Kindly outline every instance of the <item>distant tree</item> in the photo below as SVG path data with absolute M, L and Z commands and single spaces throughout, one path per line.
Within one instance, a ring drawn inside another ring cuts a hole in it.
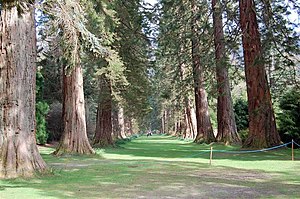
M 10 1 L 5 0 L 1 1 L 0 38 L 1 43 L 0 48 L 0 58 L 1 70 L 0 77 L 1 81 L 0 92 L 0 155 L 0 178 L 14 178 L 22 176 L 31 176 L 35 173 L 44 171 L 48 168 L 39 153 L 36 145 L 35 136 L 36 129 L 35 118 L 35 92 L 36 64 L 36 38 L 33 1 Z
M 114 143 L 112 135 L 113 132 L 112 127 L 112 91 L 111 84 L 110 80 L 105 77 L 104 73 L 99 79 L 100 94 L 99 97 L 97 110 L 96 123 L 96 129 L 95 134 L 93 140 L 93 145 L 97 146 L 104 147 L 111 145 L 115 144 Z
M 242 33 L 242 38 L 244 54 L 245 69 L 247 88 L 249 116 L 249 135 L 243 146 L 246 147 L 260 148 L 274 146 L 280 144 L 280 138 L 276 128 L 274 112 L 272 106 L 270 91 L 268 86 L 265 68 L 262 54 L 262 50 L 256 14 L 255 9 L 256 11 L 254 0 L 239 0 L 240 22 Z

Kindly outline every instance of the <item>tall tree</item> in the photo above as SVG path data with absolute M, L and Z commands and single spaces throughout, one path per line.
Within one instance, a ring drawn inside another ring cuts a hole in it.
M 197 20 L 199 12 L 198 6 L 194 0 L 191 4 L 192 11 L 191 30 L 192 57 L 193 73 L 194 81 L 195 103 L 196 108 L 197 128 L 197 135 L 194 142 L 205 142 L 209 143 L 215 140 L 214 136 L 211 122 L 208 107 L 207 95 L 205 87 L 204 69 L 202 65 L 201 60 L 200 44 L 198 34 Z
M 150 85 L 148 68 L 150 68 L 150 60 L 149 62 L 150 48 L 149 41 L 145 32 L 146 31 L 145 16 L 146 12 L 141 4 L 142 1 L 138 0 L 127 1 L 121 0 L 116 0 L 114 3 L 114 7 L 119 23 L 115 31 L 116 35 L 119 39 L 114 42 L 114 44 L 124 64 L 124 74 L 128 83 L 126 86 L 118 85 L 122 99 L 122 103 L 124 111 L 124 120 L 135 126 L 147 128 L 145 117 L 148 116 L 151 109 L 150 107 L 149 98 L 151 89 Z
M 84 10 L 82 6 L 83 2 L 79 1 L 63 0 L 49 0 L 44 2 L 45 12 L 55 18 L 51 25 L 53 26 L 61 31 L 61 41 L 63 42 L 64 56 L 67 65 L 64 68 L 64 88 L 63 107 L 64 129 L 59 146 L 54 153 L 58 155 L 68 153 L 90 154 L 94 152 L 89 143 L 86 132 L 85 111 L 84 103 L 83 80 L 83 75 L 81 65 L 81 50 L 85 50 L 94 54 L 100 57 L 106 56 L 108 52 L 106 48 L 102 46 L 100 39 L 98 38 L 87 29 L 85 24 L 86 20 L 83 14 Z
M 243 50 L 244 54 L 245 70 L 247 87 L 249 118 L 249 136 L 243 145 L 246 147 L 260 148 L 274 146 L 280 144 L 280 138 L 276 128 L 274 112 L 272 106 L 270 91 L 268 86 L 262 53 L 262 50 L 256 14 L 255 9 L 256 11 L 254 0 L 239 0 L 240 18 L 240 22 L 242 33 Z
M 113 132 L 113 110 L 114 100 L 120 96 L 119 91 L 119 87 L 123 88 L 126 83 L 123 72 L 124 68 L 123 63 L 115 50 L 119 47 L 113 45 L 114 41 L 117 37 L 114 31 L 117 26 L 116 18 L 116 14 L 112 8 L 115 2 L 93 1 L 86 1 L 85 6 L 87 9 L 87 14 L 89 29 L 96 35 L 101 35 L 101 39 L 106 42 L 104 44 L 109 50 L 109 55 L 103 59 L 99 59 L 99 58 L 88 61 L 87 67 L 95 67 L 96 74 L 93 74 L 97 87 L 94 91 L 98 94 L 93 94 L 97 100 L 98 108 L 97 106 L 96 127 L 93 142 L 94 145 L 103 147 L 115 144 L 112 136 Z M 89 58 L 92 57 L 88 55 Z
M 83 76 L 82 69 L 79 63 L 78 63 L 69 75 L 64 69 L 63 80 L 63 129 L 63 133 L 58 147 L 54 153 L 56 155 L 60 155 L 68 153 L 83 154 L 90 154 L 94 153 L 94 152 L 88 140 L 86 130 L 85 107 L 84 99 L 83 84 Z
M 13 178 L 21 176 L 30 176 L 37 172 L 41 172 L 46 170 L 46 165 L 39 153 L 36 145 L 35 136 L 35 88 L 36 66 L 36 38 L 34 14 L 34 6 L 32 1 L 10 1 L 5 0 L 1 1 L 0 42 L 0 80 L 0 125 L 0 178 Z
M 222 17 L 222 6 L 220 0 L 212 0 L 213 19 L 214 31 L 215 54 L 216 64 L 216 72 L 218 92 L 217 111 L 218 129 L 217 140 L 228 144 L 233 143 L 237 143 L 241 142 L 237 131 L 233 109 L 231 94 L 228 73 L 228 65 L 226 61 L 225 43 L 224 36 Z
M 100 93 L 98 103 L 97 113 L 96 120 L 96 129 L 94 137 L 93 144 L 97 146 L 104 147 L 111 145 L 115 144 L 114 143 L 112 135 L 113 131 L 112 130 L 112 92 L 111 83 L 109 79 L 107 79 L 104 73 L 100 78 L 99 83 L 100 89 Z

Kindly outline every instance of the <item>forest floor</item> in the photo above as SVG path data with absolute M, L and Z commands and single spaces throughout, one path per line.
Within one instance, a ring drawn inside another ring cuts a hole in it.
M 89 156 L 73 156 L 57 157 L 50 155 L 54 148 L 46 147 L 40 147 L 40 152 L 52 171 L 51 174 L 40 176 L 30 179 L 0 180 L 0 199 L 34 199 L 89 198 L 93 199 L 100 198 L 164 198 L 168 199 L 177 198 L 281 198 L 300 198 L 300 149 L 295 150 L 295 161 L 291 161 L 291 149 L 285 148 L 265 152 L 241 154 L 225 153 L 221 151 L 214 151 L 211 166 L 209 162 L 209 154 L 210 145 L 201 145 L 168 136 L 155 135 L 150 137 L 143 136 L 114 148 L 102 149 L 97 149 L 97 155 Z M 226 146 L 213 144 L 214 150 L 239 150 L 239 146 Z

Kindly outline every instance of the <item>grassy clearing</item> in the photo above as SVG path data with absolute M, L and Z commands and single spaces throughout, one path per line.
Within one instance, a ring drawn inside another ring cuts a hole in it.
M 7 199 L 19 198 L 26 199 L 45 198 L 49 199 L 60 198 L 299 198 L 300 172 L 300 150 L 295 151 L 295 161 L 291 162 L 291 149 L 283 149 L 261 153 L 241 154 L 214 153 L 214 159 L 211 166 L 209 166 L 209 152 L 202 152 L 209 149 L 210 145 L 199 145 L 167 136 L 153 136 L 151 137 L 140 137 L 117 148 L 97 149 L 97 155 L 91 156 L 74 156 L 57 158 L 50 155 L 53 149 L 49 148 L 41 148 L 41 154 L 53 171 L 53 175 L 40 176 L 33 179 L 26 179 L 4 180 L 0 181 L 0 199 Z M 237 146 L 231 146 L 213 145 L 215 150 L 239 150 Z

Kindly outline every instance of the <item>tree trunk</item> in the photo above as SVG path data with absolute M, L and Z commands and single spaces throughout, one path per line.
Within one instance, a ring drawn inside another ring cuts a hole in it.
M 132 119 L 130 118 L 126 118 L 124 119 L 125 123 L 125 133 L 128 137 L 129 136 L 133 135 L 133 130 Z
M 103 74 L 100 78 L 100 94 L 98 106 L 97 111 L 96 126 L 96 130 L 93 142 L 93 145 L 103 147 L 109 146 L 114 144 L 112 136 L 112 93 L 110 81 Z
M 81 66 L 78 64 L 71 72 L 69 75 L 64 70 L 63 81 L 64 92 L 63 99 L 63 116 L 64 128 L 60 143 L 58 147 L 54 153 L 55 155 L 72 154 L 91 154 L 95 153 L 90 144 L 87 136 L 86 127 L 85 108 L 83 86 L 83 75 Z
M 196 16 L 198 11 L 196 3 L 193 0 L 192 5 L 193 18 L 191 26 L 192 30 L 192 55 L 193 75 L 194 81 L 195 103 L 196 108 L 197 128 L 197 135 L 194 142 L 200 143 L 204 143 L 202 142 L 209 143 L 215 141 L 212 126 L 208 109 L 208 104 L 206 92 L 204 82 L 204 73 L 203 68 L 200 62 L 200 45 L 198 40 L 197 31 L 197 21 Z
M 274 146 L 280 144 L 280 138 L 276 128 L 274 113 L 272 106 L 270 91 L 268 86 L 264 64 L 262 57 L 262 50 L 255 9 L 255 5 L 253 0 L 240 0 L 240 23 L 243 35 L 242 36 L 244 55 L 245 68 L 247 87 L 249 118 L 249 135 L 244 144 L 244 147 L 262 148 Z
M 117 113 L 116 130 L 117 138 L 120 139 L 124 139 L 126 138 L 125 131 L 124 113 L 124 109 L 120 106 L 122 105 L 118 105 L 117 108 Z
M 187 127 L 189 130 L 189 138 L 190 138 L 194 139 L 195 137 L 195 129 L 192 117 L 192 111 L 190 107 L 189 99 L 186 96 L 185 98 L 185 106 L 186 118 L 188 127 Z
M 34 8 L 31 4 L 21 15 L 16 6 L 7 8 L 3 2 L 1 9 L 0 34 L 0 125 L 0 178 L 15 178 L 21 176 L 32 176 L 36 172 L 41 172 L 46 170 L 46 165 L 39 153 L 36 145 L 35 134 L 35 92 L 36 64 L 36 36 L 34 18 Z
M 233 109 L 232 100 L 231 96 L 227 64 L 226 59 L 223 28 L 222 17 L 222 11 L 221 4 L 220 0 L 212 0 L 213 17 L 214 31 L 215 55 L 216 61 L 216 73 L 218 89 L 217 113 L 218 129 L 218 133 L 216 138 L 218 142 L 223 142 L 226 144 L 237 143 L 241 143 L 241 140 L 237 132 L 237 131 Z
M 162 124 L 161 129 L 161 133 L 164 134 L 165 134 L 165 128 L 166 130 L 165 123 L 165 111 L 163 111 L 163 114 L 161 120 L 161 126 Z

